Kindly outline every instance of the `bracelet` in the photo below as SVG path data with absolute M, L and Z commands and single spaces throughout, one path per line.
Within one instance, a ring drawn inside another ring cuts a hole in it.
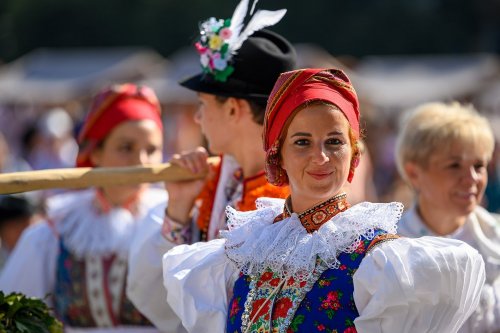
M 167 209 L 165 211 L 162 228 L 161 232 L 164 238 L 173 243 L 178 245 L 183 244 L 189 244 L 191 240 L 191 227 L 189 223 L 186 225 L 180 223 L 174 220 L 167 214 Z

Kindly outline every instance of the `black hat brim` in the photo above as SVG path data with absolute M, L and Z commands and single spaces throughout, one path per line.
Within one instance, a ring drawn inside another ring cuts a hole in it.
M 211 76 L 204 73 L 200 73 L 179 81 L 180 85 L 193 91 L 221 96 L 260 100 L 266 100 L 270 95 L 250 92 L 246 92 L 248 89 L 248 85 L 241 81 L 229 78 L 226 82 L 219 82 L 211 78 Z

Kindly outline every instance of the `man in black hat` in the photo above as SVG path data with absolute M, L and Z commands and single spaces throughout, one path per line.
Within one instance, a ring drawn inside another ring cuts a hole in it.
M 264 166 L 265 155 L 261 141 L 266 103 L 273 86 L 280 73 L 293 69 L 295 65 L 295 52 L 290 43 L 278 34 L 265 30 L 261 30 L 254 33 L 242 46 L 238 53 L 234 56 L 232 64 L 234 71 L 225 81 L 217 80 L 213 72 L 205 71 L 181 82 L 182 86 L 197 92 L 200 105 L 195 118 L 207 139 L 209 152 L 221 156 L 221 160 L 210 168 L 209 176 L 202 181 L 175 183 L 166 183 L 170 198 L 166 214 L 165 224 L 171 224 L 170 228 L 166 226 L 168 240 L 187 241 L 172 234 L 171 230 L 183 231 L 180 233 L 188 236 L 191 227 L 191 241 L 210 240 L 218 237 L 218 231 L 225 228 L 225 206 L 230 205 L 240 210 L 255 210 L 255 196 L 251 192 L 260 192 L 259 196 L 286 197 L 287 191 L 270 185 L 265 181 Z M 194 172 L 207 172 L 207 153 L 205 149 L 199 148 L 193 152 L 174 156 L 172 162 L 187 168 Z M 191 225 L 195 199 L 200 196 L 199 206 L 194 212 L 196 223 Z
M 288 189 L 274 186 L 267 183 L 264 170 L 265 154 L 261 140 L 266 103 L 275 82 L 281 73 L 295 68 L 296 56 L 294 48 L 284 37 L 267 30 L 249 31 L 238 26 L 242 19 L 237 17 L 239 4 L 231 20 L 217 20 L 213 18 L 200 25 L 201 38 L 196 45 L 203 71 L 179 83 L 183 86 L 197 92 L 200 105 L 195 118 L 207 140 L 210 152 L 220 157 L 217 162 L 209 165 L 207 161 L 208 153 L 202 146 L 191 152 L 174 155 L 171 162 L 197 173 L 209 172 L 204 180 L 166 184 L 169 195 L 169 202 L 166 211 L 158 210 L 150 215 L 151 223 L 147 223 L 133 242 L 129 259 L 129 279 L 127 295 L 141 311 L 159 328 L 166 331 L 172 328 L 171 311 L 167 305 L 165 292 L 158 288 L 162 285 L 161 256 L 176 245 L 217 238 L 219 230 L 226 228 L 225 207 L 229 205 L 241 210 L 254 210 L 257 197 L 287 197 Z M 273 17 L 266 17 L 267 22 L 271 21 L 275 23 L 281 19 L 286 10 L 265 13 Z M 246 27 L 260 25 L 252 18 Z

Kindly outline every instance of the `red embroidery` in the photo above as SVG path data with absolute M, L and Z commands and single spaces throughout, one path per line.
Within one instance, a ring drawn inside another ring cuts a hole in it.
M 298 215 L 299 219 L 306 230 L 310 233 L 319 229 L 323 224 L 331 219 L 339 213 L 344 211 L 350 207 L 350 206 L 346 199 L 346 194 L 344 193 L 332 198 Z M 284 212 L 276 217 L 274 221 L 275 223 L 291 216 L 290 201 L 290 197 L 288 197 L 285 203 L 285 207 Z

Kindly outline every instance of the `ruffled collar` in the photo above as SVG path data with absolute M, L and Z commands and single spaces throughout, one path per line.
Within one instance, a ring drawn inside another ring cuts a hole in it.
M 346 199 L 347 195 L 346 193 L 342 193 L 335 196 L 299 214 L 298 217 L 305 229 L 310 233 L 317 230 L 325 223 L 330 220 L 339 213 L 349 208 L 350 206 Z M 289 196 L 285 201 L 283 213 L 277 216 L 274 221 L 275 223 L 283 220 L 283 219 L 291 217 L 293 212 L 291 208 L 291 197 Z
M 270 269 L 286 278 L 292 276 L 305 281 L 314 270 L 318 257 L 329 268 L 338 268 L 340 263 L 337 258 L 340 253 L 351 253 L 355 251 L 363 237 L 369 240 L 373 239 L 375 230 L 380 229 L 390 233 L 396 234 L 396 223 L 400 218 L 403 211 L 403 204 L 395 202 L 386 204 L 378 203 L 361 203 L 335 215 L 327 221 L 316 231 L 309 234 L 302 224 L 297 214 L 293 213 L 278 223 L 274 223 L 277 216 L 283 213 L 284 200 L 280 199 L 262 198 L 257 201 L 258 210 L 247 212 L 239 212 L 229 207 L 227 208 L 228 222 L 228 230 L 221 231 L 221 236 L 226 239 L 226 256 L 246 275 L 259 275 Z
M 161 203 L 165 203 L 167 199 L 165 191 L 158 189 L 149 189 L 142 192 L 135 203 L 133 212 L 123 207 L 103 207 L 95 188 L 71 193 L 67 193 L 51 198 L 48 203 L 48 217 L 55 230 L 66 246 L 73 254 L 79 258 L 90 256 L 107 256 L 115 254 L 126 259 L 133 235 L 137 232 L 140 222 L 151 208 Z

